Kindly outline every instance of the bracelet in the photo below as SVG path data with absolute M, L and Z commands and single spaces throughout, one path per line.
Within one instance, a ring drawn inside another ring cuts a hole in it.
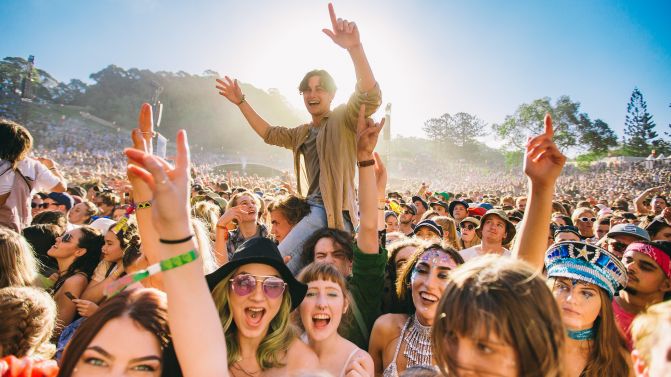
M 150 266 L 146 269 L 138 271 L 132 274 L 126 275 L 104 287 L 104 295 L 109 298 L 119 293 L 125 289 L 130 285 L 145 279 L 162 271 L 165 271 L 179 267 L 194 261 L 198 258 L 197 250 L 193 249 L 185 253 L 169 258 L 163 260 Z
M 246 103 L 246 98 L 244 94 L 243 93 L 242 98 L 238 104 L 236 105 L 238 106 L 242 105 L 245 101 Z
M 377 207 L 378 210 L 383 211 L 386 209 L 383 205 L 382 207 Z
M 151 205 L 151 201 L 142 201 L 144 202 L 139 202 L 136 204 L 136 208 L 139 209 L 144 209 L 151 208 L 152 204 Z
M 369 159 L 371 160 L 359 161 L 357 163 L 358 167 L 362 168 L 365 167 L 371 166 L 375 164 L 375 160 L 373 159 Z
M 165 244 L 178 244 L 186 242 L 191 240 L 194 236 L 194 234 L 190 234 L 190 235 L 182 239 L 174 240 L 159 239 L 159 242 Z

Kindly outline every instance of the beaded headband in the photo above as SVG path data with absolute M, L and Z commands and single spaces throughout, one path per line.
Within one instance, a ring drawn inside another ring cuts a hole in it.
M 578 280 L 594 284 L 606 290 L 611 298 L 621 289 L 627 286 L 627 275 L 625 266 L 616 256 L 601 248 L 583 242 L 567 241 L 554 244 L 546 251 L 545 260 L 545 265 L 547 269 L 548 277 L 564 277 Z

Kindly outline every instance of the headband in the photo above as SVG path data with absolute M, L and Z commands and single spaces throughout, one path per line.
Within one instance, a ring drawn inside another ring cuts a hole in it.
M 638 243 L 636 242 L 629 245 L 624 253 L 631 252 L 638 252 L 646 255 L 655 261 L 660 267 L 667 278 L 671 279 L 671 257 L 659 248 L 655 246 L 648 244 Z

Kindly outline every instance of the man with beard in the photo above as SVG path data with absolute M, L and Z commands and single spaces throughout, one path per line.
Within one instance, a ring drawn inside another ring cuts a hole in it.
M 627 269 L 628 280 L 627 287 L 616 296 L 612 303 L 616 321 L 620 330 L 626 337 L 629 349 L 631 349 L 631 336 L 630 329 L 633 319 L 640 313 L 650 306 L 663 301 L 665 294 L 671 291 L 671 242 L 665 241 L 659 241 L 645 242 L 637 241 L 627 247 L 622 260 Z
M 402 210 L 399 217 L 399 232 L 401 232 L 411 238 L 414 234 L 414 219 L 417 214 L 417 210 L 414 204 L 410 203 L 403 203 L 400 205 Z

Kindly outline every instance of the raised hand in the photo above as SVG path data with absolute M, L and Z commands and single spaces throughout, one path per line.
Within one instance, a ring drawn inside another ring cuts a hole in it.
M 361 45 L 359 32 L 356 24 L 347 20 L 336 17 L 333 6 L 330 2 L 328 5 L 329 12 L 333 30 L 326 29 L 322 29 L 323 32 L 332 39 L 334 43 L 343 48 L 348 49 Z
M 545 132 L 542 134 L 529 139 L 526 146 L 524 165 L 524 173 L 528 176 L 530 180 L 536 184 L 549 185 L 553 186 L 561 172 L 567 158 L 560 152 L 553 140 L 553 126 L 551 116 L 547 113 L 544 120 L 545 126 Z
M 174 167 L 160 157 L 151 155 L 141 150 L 127 148 L 124 152 L 133 164 L 128 166 L 128 173 L 136 176 L 146 183 L 153 192 L 154 199 L 151 207 L 155 226 L 160 236 L 169 239 L 180 238 L 191 233 L 188 198 L 190 193 L 189 180 L 190 157 L 185 130 L 180 130 L 177 135 L 177 154 Z
M 371 119 L 365 117 L 365 105 L 362 104 L 359 111 L 357 126 L 357 157 L 359 161 L 370 159 L 376 146 L 379 134 L 384 125 L 385 120 L 383 117 L 380 122 L 376 123 Z
M 225 97 L 232 103 L 236 105 L 240 105 L 243 102 L 244 96 L 238 83 L 237 79 L 233 80 L 226 75 L 223 80 L 221 79 L 216 79 L 217 84 L 216 87 L 219 91 L 219 94 Z
M 388 175 L 387 170 L 381 158 L 377 152 L 374 152 L 373 156 L 375 161 L 374 169 L 375 168 L 376 183 L 380 197 L 384 197 L 385 189 L 386 191 L 386 186 L 388 179 Z

